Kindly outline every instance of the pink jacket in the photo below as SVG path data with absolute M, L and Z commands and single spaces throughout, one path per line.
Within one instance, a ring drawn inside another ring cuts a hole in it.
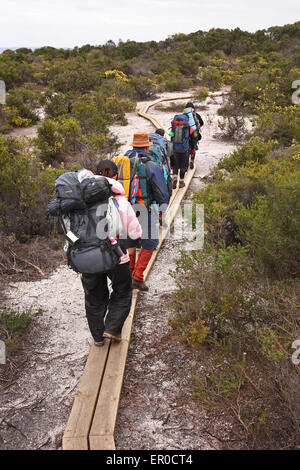
M 113 179 L 107 177 L 107 179 L 112 186 L 112 190 L 118 203 L 123 229 L 122 235 L 128 236 L 132 239 L 136 240 L 142 236 L 142 229 L 140 225 L 133 209 L 126 197 L 124 197 L 125 191 L 121 183 Z M 94 175 L 91 171 L 86 169 L 82 169 L 78 174 L 78 179 L 81 183 L 85 178 L 96 177 L 101 177 L 103 176 Z M 127 251 L 127 254 L 121 257 L 120 264 L 124 263 L 129 262 L 129 256 Z
M 124 232 L 123 235 L 128 235 L 132 239 L 136 240 L 142 236 L 142 230 L 141 226 L 131 205 L 125 196 L 125 191 L 121 183 L 113 179 L 107 177 L 107 179 L 112 186 L 112 191 L 118 203 L 121 218 Z M 129 257 L 128 253 L 122 257 L 120 261 L 120 265 L 124 263 L 129 262 Z

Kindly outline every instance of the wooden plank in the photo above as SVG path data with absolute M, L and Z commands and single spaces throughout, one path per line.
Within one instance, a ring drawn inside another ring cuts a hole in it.
M 65 430 L 63 437 L 63 450 L 72 450 L 78 445 L 80 449 L 88 449 L 88 434 L 91 425 L 100 387 L 102 380 L 109 351 L 110 347 L 110 342 L 106 341 L 103 347 L 97 347 L 92 345 L 78 389 L 68 421 Z
M 113 435 L 105 435 L 103 436 L 91 436 L 90 439 L 91 450 L 96 449 L 94 450 L 100 449 L 111 450 L 115 450 L 115 443 Z
M 125 368 L 125 364 L 129 345 L 129 341 L 122 339 L 120 343 L 112 343 L 101 388 L 98 399 L 98 402 L 95 411 L 93 421 L 89 435 L 90 450 L 107 450 L 106 445 L 113 439 L 115 424 L 119 403 Z
M 176 97 L 165 98 L 161 98 L 154 101 L 155 102 L 148 103 L 141 108 L 138 112 L 138 115 L 150 121 L 157 129 L 159 128 L 163 128 L 162 124 L 155 118 L 152 116 L 147 114 L 148 109 L 162 102 L 167 101 L 173 101 L 192 98 L 192 96 L 184 96 L 180 95 Z M 167 139 L 169 139 L 169 136 L 167 136 Z
M 88 441 L 87 436 L 84 436 L 80 437 L 74 437 L 67 438 L 69 437 L 63 437 L 63 450 L 89 450 L 88 447 Z

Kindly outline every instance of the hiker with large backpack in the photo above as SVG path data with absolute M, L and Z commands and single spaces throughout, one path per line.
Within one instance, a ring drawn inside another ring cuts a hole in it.
M 164 129 L 159 129 L 156 129 L 155 134 L 157 134 L 163 137 L 165 143 L 168 165 L 170 169 L 170 174 L 171 172 L 172 166 L 173 166 L 171 161 L 173 154 L 173 145 L 171 141 L 166 139 L 164 136 L 165 136 L 165 132 Z
M 182 114 L 176 114 L 173 119 L 171 123 L 171 131 L 169 135 L 171 136 L 171 141 L 173 145 L 173 189 L 177 189 L 178 177 L 178 171 L 179 173 L 180 180 L 179 183 L 179 189 L 185 186 L 184 178 L 189 166 L 190 148 L 190 136 L 193 131 L 189 123 L 189 119 L 186 113 Z
M 154 133 L 149 133 L 149 140 L 154 144 L 159 146 L 162 152 L 167 165 L 170 173 L 171 171 L 171 157 L 173 153 L 173 146 L 171 142 L 164 137 L 165 135 L 165 130 L 161 128 L 157 128 Z
M 189 123 L 193 130 L 193 131 L 190 135 L 190 168 L 193 169 L 194 167 L 194 163 L 196 152 L 198 149 L 198 143 L 202 138 L 201 129 L 204 124 L 202 117 L 196 112 L 194 104 L 192 102 L 188 102 L 185 106 L 184 113 L 188 115 L 189 119 Z
M 143 234 L 142 238 L 138 241 L 133 239 L 129 236 L 127 242 L 127 246 L 130 258 L 130 268 L 132 272 L 132 287 L 144 291 L 149 291 L 148 287 L 144 281 L 144 272 L 152 256 L 153 250 L 156 249 L 159 243 L 159 212 L 165 212 L 170 198 L 166 182 L 160 166 L 149 158 L 149 148 L 153 144 L 149 140 L 147 133 L 135 133 L 132 142 L 132 150 L 127 151 L 125 154 L 130 160 L 132 171 L 132 176 L 130 186 L 129 201 L 133 206 L 135 211 L 144 214 L 139 220 L 142 226 Z M 139 243 L 141 244 L 141 250 L 136 260 L 136 250 Z
M 103 346 L 105 337 L 120 342 L 122 328 L 130 310 L 132 297 L 131 274 L 129 267 L 129 257 L 123 241 L 117 239 L 123 234 L 138 238 L 141 236 L 141 228 L 133 210 L 125 197 L 123 186 L 113 179 L 95 175 L 91 171 L 84 169 L 79 171 L 66 173 L 56 179 L 56 198 L 48 204 L 48 210 L 51 215 L 58 216 L 67 240 L 65 248 L 67 254 L 68 264 L 75 272 L 80 273 L 85 297 L 85 306 L 88 325 L 96 346 Z M 107 286 L 110 278 L 112 290 L 111 295 Z
M 163 173 L 167 186 L 170 198 L 171 198 L 173 189 L 172 186 L 171 170 L 170 161 L 168 157 L 168 149 L 167 142 L 162 135 L 155 132 L 156 133 L 149 133 L 148 136 L 149 139 L 152 144 L 149 148 L 149 154 L 150 159 L 159 165 Z

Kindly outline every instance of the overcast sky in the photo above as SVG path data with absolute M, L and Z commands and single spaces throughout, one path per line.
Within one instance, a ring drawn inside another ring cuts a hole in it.
M 207 31 L 211 28 L 216 27 L 232 29 L 236 27 L 252 32 L 272 26 L 293 23 L 300 20 L 300 0 L 295 0 L 0 0 L 0 47 L 37 47 L 49 45 L 56 47 L 72 47 L 86 44 L 99 45 L 111 39 L 117 43 L 119 39 L 126 40 L 146 41 L 153 40 L 157 41 L 179 32 L 188 33 L 200 30 Z

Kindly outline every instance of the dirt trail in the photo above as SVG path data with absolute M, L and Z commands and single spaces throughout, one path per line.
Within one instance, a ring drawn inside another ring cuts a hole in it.
M 19 128 L 15 129 L 8 134 L 10 136 L 17 138 L 25 137 L 32 138 L 36 138 L 38 134 L 38 128 L 42 123 L 42 122 L 45 118 L 45 113 L 43 108 L 39 108 L 35 110 L 38 115 L 40 119 L 40 121 L 35 125 L 30 127 L 24 128 Z
M 24 350 L 24 364 L 21 368 L 17 382 L 2 391 L 0 407 L 0 449 L 60 449 L 62 436 L 73 402 L 77 385 L 83 371 L 91 343 L 91 339 L 84 313 L 83 293 L 79 275 L 62 265 L 47 279 L 37 282 L 21 282 L 11 286 L 7 293 L 8 304 L 22 311 L 26 308 L 43 309 L 43 315 L 35 319 L 28 343 L 28 350 Z M 185 346 L 172 334 L 168 322 L 167 296 L 174 288 L 174 283 L 168 272 L 174 267 L 176 258 L 183 244 L 169 239 L 163 246 L 149 278 L 150 292 L 140 295 L 132 335 L 115 436 L 117 449 L 209 449 L 218 447 L 216 442 L 200 432 L 206 422 L 206 415 L 200 415 L 197 406 L 185 392 L 187 359 Z M 206 99 L 207 110 L 200 112 L 204 120 L 203 136 L 196 158 L 197 171 L 191 187 L 192 191 L 202 186 L 201 178 L 207 175 L 220 158 L 234 149 L 234 145 L 219 140 L 214 136 L 219 132 L 217 110 L 222 103 L 222 96 Z M 137 131 L 153 131 L 153 126 L 135 113 L 127 113 L 128 126 L 112 126 L 111 130 L 117 134 L 122 144 L 119 154 L 129 148 L 133 133 Z M 168 129 L 172 115 L 150 108 L 150 112 Z M 173 93 L 166 93 L 160 96 L 170 97 Z M 141 107 L 143 103 L 138 103 L 137 108 Z M 0 386 L 6 387 L 1 381 Z

